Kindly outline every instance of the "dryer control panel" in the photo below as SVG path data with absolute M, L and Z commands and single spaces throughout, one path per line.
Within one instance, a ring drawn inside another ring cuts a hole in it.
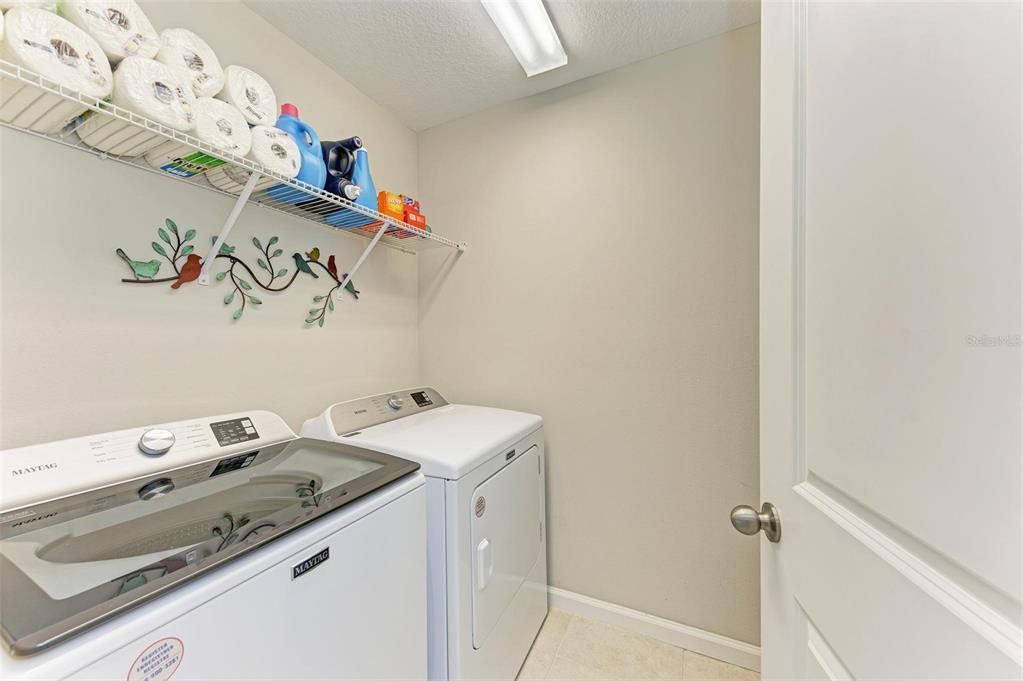
M 330 415 L 336 435 L 351 435 L 363 429 L 410 415 L 444 406 L 449 403 L 435 390 L 428 387 L 423 387 L 371 396 L 333 405 L 330 410 Z

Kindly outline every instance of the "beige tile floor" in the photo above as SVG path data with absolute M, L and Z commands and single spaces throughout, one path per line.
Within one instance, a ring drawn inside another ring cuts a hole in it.
M 551 610 L 518 676 L 519 681 L 760 681 L 757 673 L 624 630 L 556 610 Z

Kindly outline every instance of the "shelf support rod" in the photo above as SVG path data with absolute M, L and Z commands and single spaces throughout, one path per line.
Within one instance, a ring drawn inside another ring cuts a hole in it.
M 339 301 L 343 299 L 343 292 L 348 282 L 352 280 L 357 272 L 389 227 L 388 223 L 383 222 L 374 237 L 349 271 L 342 276 L 339 287 L 336 293 L 336 297 Z
M 199 285 L 207 286 L 210 282 L 210 271 L 221 246 L 225 242 L 240 214 L 255 188 L 257 182 L 261 176 L 260 172 L 253 171 L 247 181 L 206 257 L 203 261 L 200 275 L 197 281 Z

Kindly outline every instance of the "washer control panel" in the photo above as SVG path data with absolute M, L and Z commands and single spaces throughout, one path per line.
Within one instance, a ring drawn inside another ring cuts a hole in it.
M 254 465 L 256 461 L 245 462 L 249 454 L 263 450 L 270 445 L 293 440 L 296 436 L 279 416 L 268 411 L 252 410 L 175 422 L 159 423 L 4 451 L 0 459 L 0 483 L 3 493 L 0 503 L 0 535 L 12 523 L 28 517 L 38 521 L 38 511 L 25 508 L 78 495 L 107 499 L 111 488 L 131 480 L 126 497 L 109 500 L 109 505 L 137 499 L 140 485 L 160 478 L 171 478 L 178 489 L 197 480 L 205 480 L 215 467 L 213 462 L 245 454 L 246 458 L 234 459 L 222 471 Z M 186 468 L 195 479 L 184 477 Z
M 210 427 L 220 446 L 226 446 L 252 440 L 259 439 L 259 435 L 251 418 L 246 417 L 212 423 L 211 422 Z
M 334 405 L 330 408 L 330 417 L 334 427 L 334 432 L 338 434 L 351 434 L 365 428 L 421 412 L 448 405 L 448 403 L 435 389 L 424 387 L 367 397 Z

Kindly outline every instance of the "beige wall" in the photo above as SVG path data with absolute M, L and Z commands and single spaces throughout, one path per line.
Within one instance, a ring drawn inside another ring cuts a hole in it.
M 533 411 L 545 416 L 548 442 L 550 570 L 553 585 L 753 643 L 759 640 L 757 541 L 738 535 L 727 522 L 731 506 L 758 500 L 756 371 L 759 27 L 755 25 L 637 64 L 429 130 L 420 136 L 420 190 L 427 216 L 453 238 L 469 240 L 471 248 L 453 268 L 448 253 L 421 258 L 420 376 L 451 399 Z
M 207 246 L 231 208 L 232 200 L 13 132 L 0 131 L 0 324 L 0 446 L 9 447 L 158 421 L 251 408 L 278 410 L 294 429 L 331 402 L 417 382 L 417 259 L 392 250 L 377 249 L 355 281 L 365 294 L 359 303 L 343 302 L 322 329 L 304 328 L 303 317 L 322 288 L 305 275 L 285 294 L 260 294 L 265 304 L 234 324 L 220 298 L 230 289 L 225 282 L 206 288 L 191 284 L 174 293 L 167 285 L 139 286 L 119 283 L 128 270 L 114 254 L 116 246 L 143 260 L 155 257 L 149 246 L 165 216 L 199 232 L 199 249 Z M 370 150 L 377 185 L 415 194 L 417 186 L 416 135 L 243 5 L 235 2 L 150 2 L 144 6 L 157 28 L 184 26 L 197 31 L 216 49 L 224 64 L 240 63 L 261 72 L 274 86 L 281 101 L 292 101 L 325 137 L 361 134 Z M 245 209 L 231 240 L 241 253 L 253 253 L 250 237 L 279 235 L 286 255 L 318 245 L 324 253 L 337 253 L 341 263 L 352 263 L 366 242 L 252 207 Z

